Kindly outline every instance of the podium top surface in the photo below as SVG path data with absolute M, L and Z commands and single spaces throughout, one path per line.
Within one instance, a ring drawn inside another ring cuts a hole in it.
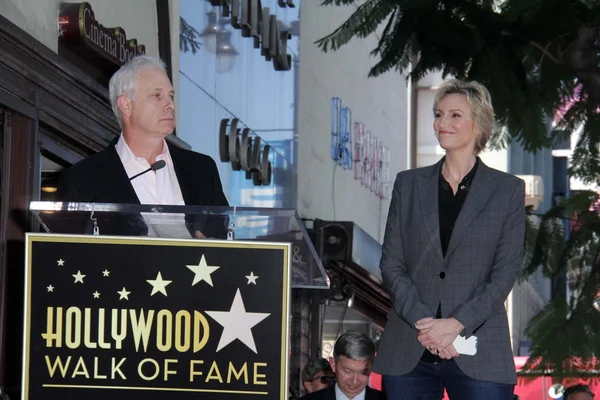
M 43 232 L 58 234 L 94 234 L 110 236 L 142 236 L 184 239 L 229 239 L 292 243 L 292 288 L 302 288 L 325 289 L 329 287 L 329 279 L 301 220 L 294 209 L 234 207 L 151 205 L 104 203 L 46 202 L 34 201 L 30 203 L 30 210 L 40 224 Z

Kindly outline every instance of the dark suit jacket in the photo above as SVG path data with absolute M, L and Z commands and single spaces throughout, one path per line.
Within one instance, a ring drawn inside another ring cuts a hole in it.
M 335 385 L 332 385 L 327 388 L 308 394 L 300 398 L 300 400 L 336 400 Z M 386 400 L 386 395 L 382 392 L 371 388 L 367 386 L 365 396 L 365 400 Z
M 525 218 L 524 182 L 515 176 L 492 169 L 480 162 L 466 199 L 455 224 L 446 255 L 442 253 L 439 229 L 438 195 L 441 161 L 429 167 L 400 172 L 396 179 L 386 227 L 380 265 L 384 284 L 391 296 L 392 306 L 374 364 L 374 371 L 389 375 L 405 375 L 415 367 L 424 351 L 417 339 L 417 331 L 412 325 L 422 318 L 435 316 L 440 303 L 443 318 L 454 317 L 466 327 L 462 335 L 478 337 L 477 355 L 461 355 L 454 360 L 465 374 L 477 380 L 516 384 L 516 376 L 510 341 L 508 323 L 504 302 L 513 286 L 517 275 L 521 269 L 524 244 Z
M 63 172 L 59 180 L 56 201 L 73 202 L 120 203 L 127 204 L 141 204 L 130 182 L 126 182 L 128 177 L 115 147 L 119 138 L 115 138 L 106 149 L 88 158 L 81 161 Z M 216 165 L 212 157 L 180 148 L 167 142 L 184 201 L 186 205 L 219 206 L 229 206 L 224 194 Z M 187 218 L 190 230 L 200 230 L 210 237 L 222 237 L 227 230 L 223 227 L 226 219 L 208 221 L 206 217 L 199 217 L 195 216 L 193 223 Z M 128 227 L 123 220 L 120 226 L 107 226 L 108 230 L 104 229 L 102 234 L 143 235 L 146 229 L 144 221 L 139 216 L 128 216 Z M 90 230 L 88 225 L 84 230 Z M 74 229 L 69 228 L 72 234 Z M 219 232 L 210 232 L 215 229 Z
M 118 155 L 115 146 L 117 140 L 113 140 L 106 149 L 82 161 L 67 169 L 61 176 L 56 197 L 57 201 L 117 203 L 136 204 L 140 203 L 131 183 L 125 183 L 109 193 L 112 188 L 128 179 L 126 172 Z M 184 201 L 186 205 L 223 206 L 229 206 L 225 198 L 215 162 L 211 157 L 168 144 L 173 163 Z

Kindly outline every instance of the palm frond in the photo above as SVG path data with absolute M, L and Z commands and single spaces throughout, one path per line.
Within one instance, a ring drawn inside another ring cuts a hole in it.
M 382 22 L 393 12 L 396 7 L 393 1 L 387 0 L 368 0 L 359 6 L 345 22 L 332 33 L 323 38 L 319 39 L 316 43 L 325 53 L 330 50 L 336 50 L 350 41 L 353 37 L 363 38 L 373 33 Z M 347 4 L 342 0 L 336 0 L 341 4 Z M 331 0 L 335 3 L 337 1 Z
M 320 4 L 323 6 L 327 6 L 331 5 L 340 6 L 351 5 L 355 3 L 355 0 L 325 0 Z

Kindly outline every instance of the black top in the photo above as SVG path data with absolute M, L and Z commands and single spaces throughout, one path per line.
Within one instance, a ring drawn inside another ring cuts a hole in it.
M 443 175 L 440 167 L 439 182 L 438 201 L 440 236 L 440 240 L 443 254 L 445 257 L 448 248 L 454 225 L 465 200 L 479 164 L 479 159 L 477 156 L 475 164 L 471 170 L 462 180 L 458 186 L 456 194 L 453 193 L 452 188 Z M 432 354 L 427 350 L 425 350 L 422 357 L 422 361 L 434 362 L 442 359 Z M 441 318 L 441 303 L 437 308 L 436 318 Z M 446 273 L 440 272 L 440 277 L 442 280 Z
M 440 168 L 439 183 L 439 192 L 438 199 L 439 215 L 440 239 L 443 254 L 445 257 L 454 225 L 467 195 L 471 184 L 476 172 L 479 162 L 479 158 L 476 158 L 476 162 L 471 170 L 462 180 L 458 186 L 456 194 L 454 194 L 450 185 L 443 176 Z

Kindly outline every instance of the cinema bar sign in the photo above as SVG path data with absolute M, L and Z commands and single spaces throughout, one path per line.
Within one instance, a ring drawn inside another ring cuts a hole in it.
M 119 67 L 137 55 L 145 54 L 145 45 L 137 45 L 137 39 L 127 39 L 125 30 L 119 27 L 107 28 L 100 24 L 95 18 L 91 5 L 86 2 L 81 3 L 62 3 L 59 10 L 58 23 L 60 40 L 67 44 L 75 50 L 93 58 L 102 64 Z

